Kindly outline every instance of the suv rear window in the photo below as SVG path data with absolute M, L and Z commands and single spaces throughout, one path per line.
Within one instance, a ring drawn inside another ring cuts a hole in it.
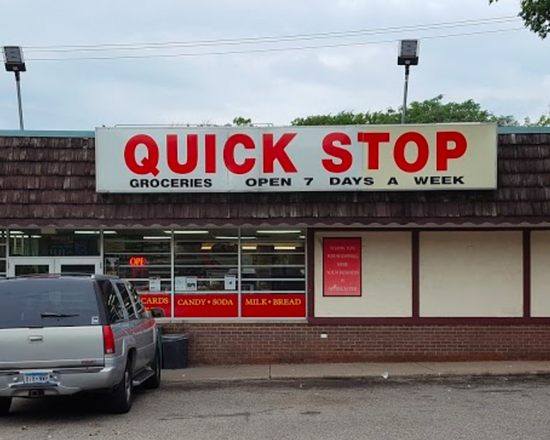
M 21 279 L 19 280 L 0 280 L 0 328 L 43 327 L 77 326 L 94 325 L 100 324 L 100 316 L 93 282 L 89 280 L 55 279 Z

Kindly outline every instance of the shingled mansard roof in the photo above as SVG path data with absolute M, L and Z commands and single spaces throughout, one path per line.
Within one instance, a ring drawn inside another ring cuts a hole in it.
M 500 225 L 541 224 L 550 221 L 550 130 L 520 131 L 516 134 L 498 134 L 498 189 L 485 191 L 362 192 L 242 193 L 100 194 L 95 191 L 95 157 L 93 131 L 75 136 L 33 133 L 17 136 L 0 134 L 0 227 L 56 226 L 61 227 L 105 227 L 142 226 L 183 227 L 189 225 L 253 225 L 266 224 L 289 225 L 416 225 L 448 225 L 489 224 Z

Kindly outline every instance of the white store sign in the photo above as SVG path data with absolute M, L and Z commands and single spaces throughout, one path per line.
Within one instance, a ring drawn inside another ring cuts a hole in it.
M 496 189 L 497 184 L 497 129 L 495 124 L 473 124 L 285 127 L 233 127 L 229 128 L 217 127 L 183 128 L 179 127 L 121 127 L 96 129 L 96 187 L 98 192 L 132 193 L 199 192 L 282 192 L 305 191 L 400 191 Z

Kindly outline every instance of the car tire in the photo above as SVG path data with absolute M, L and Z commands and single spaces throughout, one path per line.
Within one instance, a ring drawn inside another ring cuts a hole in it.
M 11 406 L 12 401 L 12 397 L 0 397 L 0 416 L 6 415 L 9 411 Z
M 157 350 L 153 361 L 150 368 L 154 371 L 154 374 L 143 383 L 143 387 L 147 389 L 156 389 L 160 387 L 161 381 L 162 369 L 159 351 Z
M 134 393 L 133 384 L 132 364 L 131 359 L 128 359 L 123 376 L 120 382 L 116 387 L 114 391 L 110 396 L 110 409 L 112 413 L 119 414 L 128 413 L 132 406 Z

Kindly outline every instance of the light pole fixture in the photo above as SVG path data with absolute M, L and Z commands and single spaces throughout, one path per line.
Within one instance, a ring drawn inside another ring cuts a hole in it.
M 23 116 L 21 95 L 20 80 L 20 73 L 26 71 L 26 67 L 21 47 L 17 46 L 4 46 L 3 49 L 4 60 L 6 71 L 10 72 L 14 72 L 15 76 L 17 90 L 20 130 L 24 130 Z
M 405 124 L 408 91 L 409 71 L 411 65 L 418 65 L 419 57 L 418 55 L 419 51 L 419 40 L 402 40 L 399 42 L 398 59 L 398 65 L 405 65 L 405 76 L 404 93 L 403 102 L 401 123 Z

